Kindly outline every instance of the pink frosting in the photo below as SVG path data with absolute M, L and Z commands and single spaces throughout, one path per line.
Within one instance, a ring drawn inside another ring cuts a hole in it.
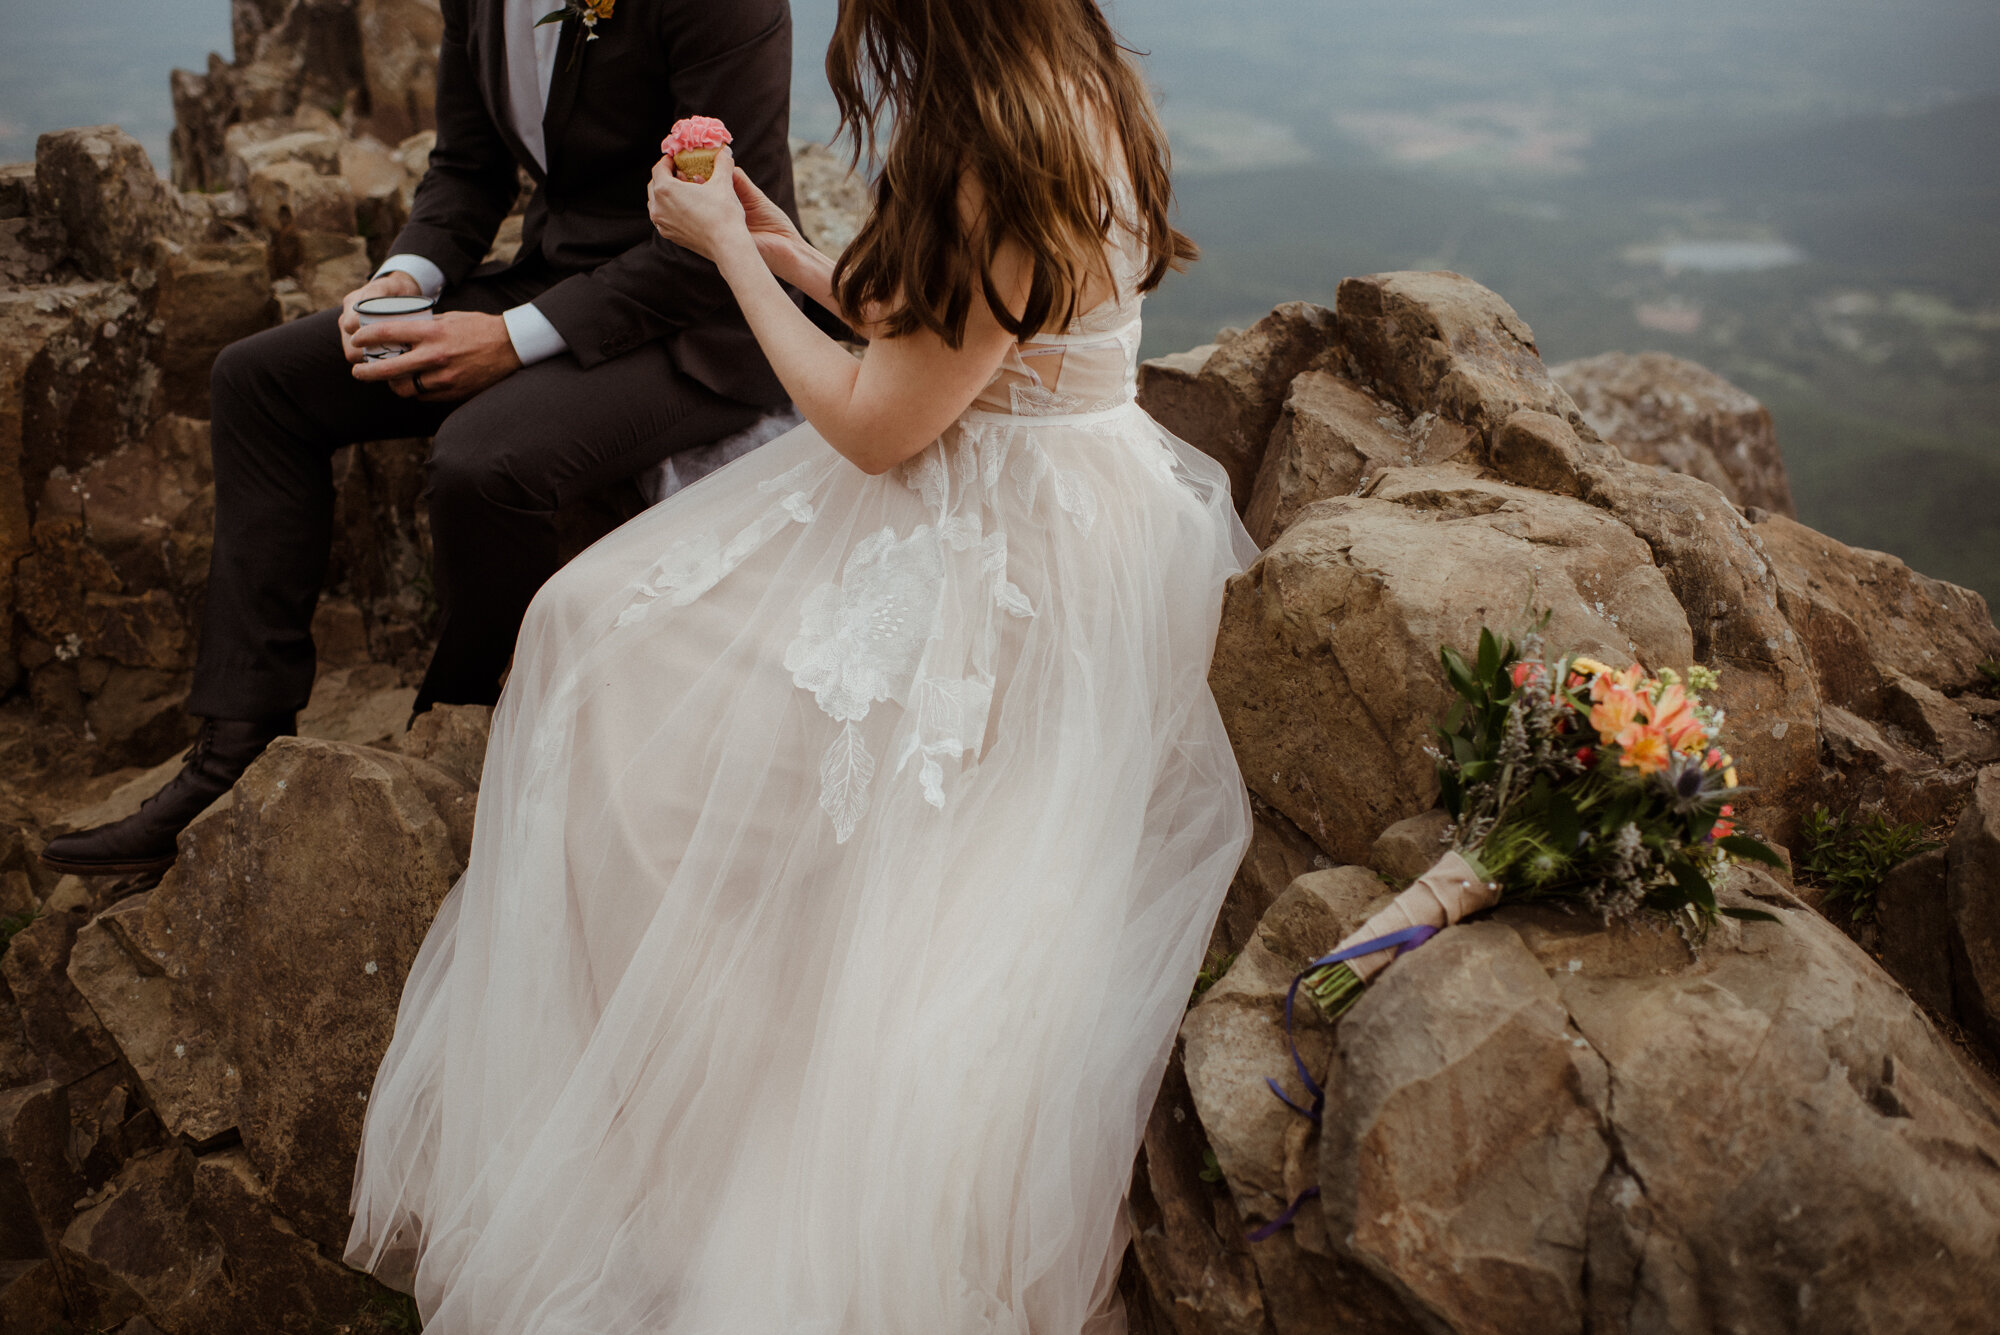
M 719 148 L 732 142 L 733 137 L 720 119 L 704 116 L 692 116 L 675 122 L 661 145 L 663 154 L 670 158 L 683 150 Z

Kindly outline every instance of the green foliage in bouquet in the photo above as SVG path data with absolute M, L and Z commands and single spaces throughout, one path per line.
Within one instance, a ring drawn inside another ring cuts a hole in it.
M 1760 841 L 1735 831 L 1732 800 L 1742 795 L 1733 760 L 1721 745 L 1722 716 L 1700 698 L 1717 680 L 1706 668 L 1648 674 L 1636 665 L 1620 671 L 1582 655 L 1545 656 L 1539 626 L 1520 646 L 1483 628 L 1472 659 L 1447 646 L 1440 660 L 1455 697 L 1437 733 L 1441 802 L 1452 818 L 1451 845 L 1508 902 L 1552 902 L 1596 911 L 1606 922 L 1646 912 L 1671 923 L 1697 943 L 1720 916 L 1771 921 L 1769 913 L 1718 906 L 1715 889 L 1732 857 L 1782 867 L 1780 856 Z M 1364 982 L 1345 961 L 1309 970 L 1303 986 L 1330 1017 L 1356 1000 Z
M 1456 697 L 1441 728 L 1438 769 L 1444 807 L 1454 819 L 1453 844 L 1512 901 L 1560 900 L 1584 904 L 1609 920 L 1646 910 L 1666 916 L 1698 936 L 1719 914 L 1768 919 L 1754 910 L 1719 910 L 1714 891 L 1730 855 L 1782 868 L 1782 860 L 1762 842 L 1734 831 L 1732 800 L 1748 791 L 1737 785 L 1734 761 L 1719 745 L 1722 716 L 1701 702 L 1699 692 L 1714 687 L 1714 673 L 1696 666 L 1684 676 L 1669 669 L 1649 678 L 1637 666 L 1618 672 L 1582 655 L 1543 660 L 1539 634 L 1529 636 L 1527 652 L 1483 629 L 1474 662 L 1445 647 L 1440 656 Z

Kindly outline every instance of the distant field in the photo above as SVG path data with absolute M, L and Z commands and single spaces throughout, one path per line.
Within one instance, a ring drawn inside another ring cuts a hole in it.
M 1344 163 L 1182 178 L 1182 220 L 1208 253 L 1192 273 L 1172 279 L 1148 307 L 1147 355 L 1206 341 L 1221 324 L 1244 325 L 1284 298 L 1330 301 L 1341 276 L 1398 268 L 1451 267 L 1501 291 L 1529 322 L 1550 362 L 1608 350 L 1659 348 L 1709 364 L 1762 398 L 1773 410 L 1803 520 L 1847 542 L 1896 552 L 1924 572 L 1968 585 L 2000 604 L 2000 98 L 1986 97 L 1912 116 L 1880 117 L 1690 148 L 1682 137 L 1626 137 L 1613 164 L 1535 187 L 1391 169 L 1357 155 Z M 1755 259 L 1779 254 L 1795 246 L 1803 261 L 1743 272 L 1672 271 L 1662 263 L 1678 253 Z M 1677 251 L 1666 242 L 1706 238 L 1735 245 Z

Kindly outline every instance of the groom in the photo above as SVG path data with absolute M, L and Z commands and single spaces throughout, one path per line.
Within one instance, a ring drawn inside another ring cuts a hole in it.
M 50 840 L 43 859 L 58 870 L 88 874 L 151 872 L 172 864 L 178 835 L 275 737 L 291 734 L 314 681 L 313 614 L 328 565 L 334 495 L 329 457 L 352 441 L 433 435 L 428 494 L 440 619 L 438 642 L 415 704 L 419 712 L 436 703 L 492 703 L 529 600 L 559 564 L 554 515 L 561 504 L 747 426 L 786 397 L 713 265 L 657 237 L 646 214 L 647 184 L 668 126 L 692 113 L 718 117 L 733 131 L 736 161 L 774 201 L 796 215 L 788 142 L 791 27 L 785 0 L 571 0 L 562 23 L 537 24 L 564 0 L 443 0 L 435 151 L 389 260 L 343 306 L 238 341 L 219 356 L 211 379 L 216 538 L 189 711 L 204 721 L 181 772 L 131 818 Z M 355 302 L 383 294 L 436 296 L 436 320 L 359 325 Z M 536 183 L 514 262 L 480 265 L 518 192 L 518 168 Z M 367 346 L 408 344 L 400 356 L 364 362 Z

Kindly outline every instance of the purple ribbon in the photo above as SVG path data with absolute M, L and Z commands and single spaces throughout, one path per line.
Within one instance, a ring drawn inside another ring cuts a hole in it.
M 1328 954 L 1312 961 L 1294 977 L 1288 989 L 1284 1011 L 1287 1042 L 1296 1071 L 1313 1100 L 1310 1109 L 1302 1106 L 1289 1097 L 1274 1078 L 1266 1077 L 1266 1083 L 1273 1093 L 1295 1111 L 1313 1121 L 1320 1119 L 1324 1103 L 1324 1090 L 1310 1075 L 1295 1043 L 1293 1014 L 1296 994 L 1306 976 L 1319 968 L 1393 948 L 1398 956 L 1435 936 L 1439 929 L 1428 925 L 1415 925 Z M 1281 1219 L 1287 1220 L 1297 1207 L 1297 1202 Z
M 1322 1190 L 1315 1185 L 1304 1190 L 1274 1219 L 1246 1235 L 1249 1241 L 1264 1241 L 1290 1224 L 1307 1200 L 1318 1197 Z

